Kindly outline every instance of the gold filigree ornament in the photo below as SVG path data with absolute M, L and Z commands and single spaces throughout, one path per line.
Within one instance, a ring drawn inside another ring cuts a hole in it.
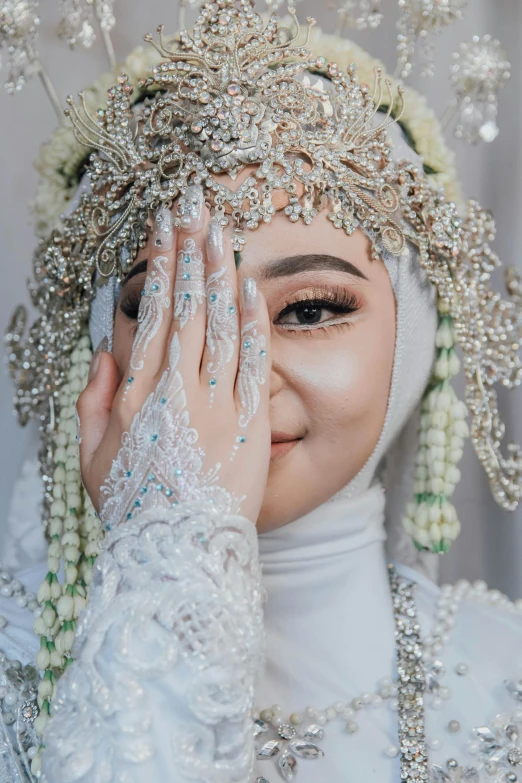
M 325 208 L 332 223 L 350 234 L 360 226 L 371 239 L 374 258 L 385 250 L 400 257 L 407 243 L 417 249 L 419 262 L 438 291 L 441 314 L 452 319 L 457 342 L 463 352 L 467 404 L 472 414 L 472 439 L 497 501 L 505 508 L 514 510 L 521 496 L 522 451 L 511 445 L 506 458 L 499 449 L 503 434 L 494 387 L 497 382 L 509 388 L 518 385 L 522 374 L 518 353 L 522 332 L 521 304 L 504 300 L 490 288 L 490 272 L 498 262 L 488 245 L 494 232 L 491 218 L 472 202 L 465 218 L 430 183 L 425 173 L 407 161 L 393 162 L 386 128 L 401 118 L 403 99 L 376 68 L 373 89 L 359 82 L 355 65 L 343 72 L 337 64 L 311 54 L 307 44 L 313 20 L 309 19 L 304 43 L 293 11 L 295 35 L 283 35 L 275 14 L 265 24 L 250 0 L 218 0 L 203 5 L 191 34 L 182 30 L 178 44 L 166 46 L 161 27 L 155 46 L 162 59 L 139 86 L 148 96 L 133 107 L 133 87 L 124 73 L 108 91 L 106 107 L 95 114 L 68 98 L 68 112 L 78 140 L 93 150 L 86 169 L 90 184 L 75 210 L 37 251 L 32 298 L 42 314 L 23 343 L 23 317 L 18 312 L 8 335 L 11 370 L 17 386 L 16 405 L 22 424 L 36 412 L 45 428 L 52 424 L 52 407 L 67 376 L 70 353 L 85 327 L 94 292 L 108 277 L 122 278 L 147 240 L 146 219 L 162 204 L 170 206 L 191 182 L 203 184 L 212 213 L 225 225 L 232 225 L 234 249 L 239 254 L 245 243 L 245 230 L 270 222 L 283 198 L 289 221 L 311 223 L 318 211 Z M 228 173 L 234 183 L 228 188 L 216 175 Z M 316 85 L 317 75 L 327 85 L 326 92 Z

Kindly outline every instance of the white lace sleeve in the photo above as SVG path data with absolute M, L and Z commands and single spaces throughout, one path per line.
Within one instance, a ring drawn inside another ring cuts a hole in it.
M 74 661 L 60 681 L 53 703 L 53 716 L 44 733 L 45 749 L 42 760 L 42 781 L 46 783 L 120 783 L 197 781 L 201 783 L 246 783 L 250 780 L 254 754 L 250 714 L 256 680 L 263 658 L 262 598 L 255 526 L 244 517 L 220 514 L 208 502 L 184 503 L 171 509 L 153 508 L 110 530 L 97 562 L 88 605 L 82 615 L 73 652 Z

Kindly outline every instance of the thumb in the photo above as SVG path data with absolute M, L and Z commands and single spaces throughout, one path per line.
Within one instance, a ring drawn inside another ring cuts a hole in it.
M 80 453 L 80 461 L 82 473 L 91 460 L 102 440 L 107 429 L 115 395 L 120 383 L 120 375 L 117 363 L 111 354 L 106 352 L 94 353 L 91 363 L 88 385 L 78 398 L 77 405 Z

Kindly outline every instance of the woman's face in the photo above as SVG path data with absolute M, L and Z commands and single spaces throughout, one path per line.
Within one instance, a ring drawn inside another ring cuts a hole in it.
M 358 473 L 372 453 L 383 427 L 391 380 L 395 341 L 395 300 L 388 273 L 381 261 L 371 261 L 369 240 L 360 229 L 350 236 L 335 228 L 323 210 L 310 225 L 291 224 L 286 216 L 278 214 L 271 224 L 264 224 L 254 231 L 246 231 L 247 241 L 238 273 L 240 281 L 247 276 L 254 277 L 266 299 L 271 322 L 272 358 L 270 419 L 272 434 L 272 455 L 267 486 L 257 528 L 262 532 L 284 525 L 312 510 L 340 490 Z M 130 355 L 136 326 L 137 304 L 136 290 L 143 287 L 143 275 L 137 275 L 123 286 L 115 324 L 114 355 L 123 377 Z

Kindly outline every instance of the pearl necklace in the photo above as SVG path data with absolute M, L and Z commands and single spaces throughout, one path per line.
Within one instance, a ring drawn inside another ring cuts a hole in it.
M 427 774 L 428 763 L 424 727 L 425 695 L 430 696 L 429 707 L 439 709 L 443 701 L 450 698 L 450 690 L 439 683 L 445 669 L 438 658 L 447 643 L 455 623 L 455 616 L 462 602 L 468 600 L 500 608 L 506 611 L 522 615 L 522 599 L 514 602 L 497 590 L 488 590 L 486 583 L 481 580 L 471 584 L 466 580 L 460 580 L 454 585 L 443 586 L 438 600 L 434 626 L 431 633 L 421 640 L 413 594 L 415 585 L 402 578 L 390 567 L 390 582 L 396 627 L 399 678 L 395 683 L 387 677 L 380 680 L 374 692 L 362 692 L 349 701 L 339 701 L 321 710 L 309 705 L 301 712 L 292 712 L 286 720 L 280 705 L 276 704 L 264 709 L 254 708 L 252 712 L 254 736 L 257 742 L 256 753 L 258 760 L 273 760 L 283 780 L 292 780 L 297 772 L 298 758 L 317 759 L 325 755 L 318 743 L 324 738 L 324 726 L 333 721 L 343 721 L 348 736 L 358 732 L 357 713 L 365 709 L 377 708 L 387 704 L 390 709 L 398 713 L 399 743 L 388 745 L 384 752 L 391 759 L 401 754 L 401 780 L 408 783 L 419 780 L 419 770 Z M 454 667 L 458 676 L 465 676 L 468 672 L 468 664 L 461 662 Z M 460 731 L 459 721 L 451 720 L 446 727 L 451 734 Z M 264 735 L 270 728 L 277 734 L 276 738 L 262 741 Z M 409 730 L 413 723 L 415 727 L 415 740 L 412 744 Z M 440 748 L 440 740 L 428 743 L 433 750 Z M 263 776 L 256 778 L 256 783 L 270 783 Z M 412 711 L 415 695 L 419 707 Z M 416 665 L 417 658 L 423 665 Z
M 33 593 L 27 593 L 19 580 L 15 578 L 0 564 L 0 596 L 14 600 L 17 606 L 21 608 L 27 608 L 31 611 L 36 611 L 38 608 L 36 597 Z M 5 616 L 0 615 L 0 629 L 5 628 L 8 624 Z
M 37 701 L 37 691 L 40 680 L 36 667 L 29 665 L 23 666 L 19 660 L 10 660 L 0 651 L 0 732 L 7 736 L 9 728 L 14 734 L 13 751 L 9 751 L 11 764 L 18 774 L 20 779 L 34 780 L 30 770 L 30 764 L 37 754 L 39 743 L 35 733 L 35 722 L 38 718 L 39 709 Z M 26 591 L 21 582 L 0 565 L 0 596 L 14 601 L 18 607 L 40 615 L 41 609 L 34 594 Z M 0 615 L 0 630 L 6 628 L 8 622 L 6 616 Z M 20 752 L 15 752 L 14 748 L 18 748 Z

